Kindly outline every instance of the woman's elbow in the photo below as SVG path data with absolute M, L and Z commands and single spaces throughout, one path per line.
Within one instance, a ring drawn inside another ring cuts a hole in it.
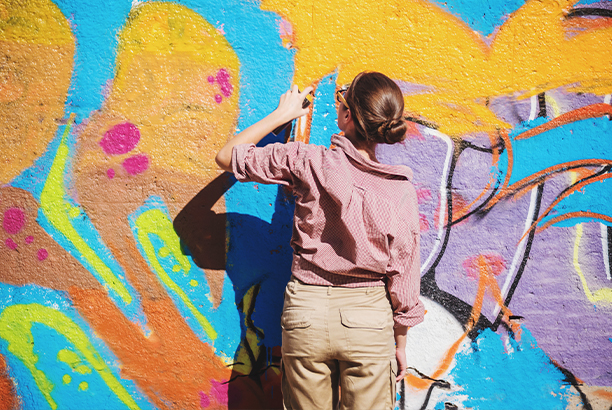
M 220 168 L 226 171 L 230 172 L 232 171 L 231 162 L 231 157 L 227 155 L 222 151 L 219 151 L 215 157 L 215 161 Z

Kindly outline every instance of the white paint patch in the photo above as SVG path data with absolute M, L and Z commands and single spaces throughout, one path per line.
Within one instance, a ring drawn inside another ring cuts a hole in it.
M 428 270 L 435 256 L 437 255 L 442 243 L 445 229 L 445 221 L 447 213 L 447 195 L 446 188 L 454 145 L 450 137 L 433 129 L 425 128 L 423 131 L 424 134 L 438 138 L 445 142 L 447 145 L 447 152 L 443 168 L 443 174 L 441 178 L 440 194 L 439 217 L 438 229 L 437 236 L 431 251 L 425 262 L 422 263 L 420 272 L 422 274 Z
M 421 296 L 426 312 L 424 322 L 408 330 L 406 351 L 408 367 L 414 367 L 427 376 L 431 376 L 438 369 L 447 353 L 454 343 L 463 336 L 464 330 L 461 324 L 441 305 L 425 297 Z M 406 384 L 405 409 L 420 409 L 427 395 L 428 389 L 419 390 L 411 387 Z M 428 404 L 435 403 L 438 396 L 446 396 L 449 392 L 435 388 Z M 437 377 L 450 382 L 452 387 L 453 382 L 448 378 L 448 374 L 455 364 L 454 358 L 449 368 L 444 374 Z M 465 350 L 469 345 L 470 339 L 466 337 L 462 342 L 458 350 L 460 352 Z M 411 374 L 416 374 L 409 370 Z
M 607 280 L 612 280 L 612 276 L 610 270 L 610 259 L 608 253 L 608 245 L 609 241 L 607 225 L 600 223 L 601 231 L 601 237 L 602 247 L 603 253 L 602 251 L 603 258 L 606 274 Z

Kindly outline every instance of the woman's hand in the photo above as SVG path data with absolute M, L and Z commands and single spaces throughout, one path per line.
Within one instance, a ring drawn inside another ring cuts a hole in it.
M 396 358 L 398 370 L 398 373 L 396 378 L 396 382 L 398 382 L 404 378 L 406 373 L 407 364 L 406 355 L 406 338 L 408 327 L 402 326 L 394 326 L 394 336 L 396 347 Z
M 275 110 L 284 121 L 284 123 L 291 121 L 304 115 L 308 114 L 309 109 L 306 105 L 304 109 L 304 101 L 309 93 L 313 91 L 313 86 L 306 87 L 304 91 L 300 92 L 296 84 L 293 87 L 280 97 L 279 105 L 276 110 Z
M 406 374 L 407 363 L 406 356 L 405 347 L 404 349 L 400 349 L 396 348 L 396 358 L 398 370 L 398 373 L 396 378 L 396 382 L 398 382 L 404 378 Z

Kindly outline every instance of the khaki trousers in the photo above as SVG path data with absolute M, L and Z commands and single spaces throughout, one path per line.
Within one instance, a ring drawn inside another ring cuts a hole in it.
M 307 285 L 292 277 L 286 288 L 283 313 L 281 318 L 282 332 L 282 387 L 284 408 L 295 410 L 326 409 L 357 410 L 388 410 L 394 408 L 397 365 L 395 357 L 392 310 L 384 287 L 348 288 Z

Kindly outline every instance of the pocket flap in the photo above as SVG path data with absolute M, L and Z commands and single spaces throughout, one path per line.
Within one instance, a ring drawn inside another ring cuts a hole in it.
M 385 325 L 388 320 L 389 311 L 385 309 L 365 308 L 344 308 L 340 310 L 342 324 L 347 327 L 352 328 L 384 329 Z
M 311 317 L 314 310 L 312 309 L 290 309 L 283 312 L 281 319 L 281 327 L 286 330 L 289 330 L 299 328 L 308 328 L 311 324 Z

